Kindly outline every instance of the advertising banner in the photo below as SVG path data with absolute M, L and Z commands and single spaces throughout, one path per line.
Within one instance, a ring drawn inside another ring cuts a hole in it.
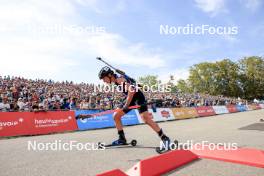
M 247 111 L 251 111 L 255 109 L 254 108 L 252 105 L 246 105 L 245 107 Z
M 255 104 L 252 104 L 248 106 L 251 106 L 252 110 L 256 110 L 257 109 L 257 105 Z
M 154 116 L 154 120 L 155 118 L 159 119 L 164 118 L 166 120 L 175 120 L 175 118 L 171 109 L 169 108 L 157 108 L 157 112 Z
M 229 113 L 228 109 L 224 106 L 213 106 L 213 108 L 216 114 L 222 114 Z
M 264 108 L 264 104 L 259 104 L 259 105 L 263 110 Z
M 261 104 L 256 104 L 255 107 L 257 110 L 260 109 L 262 109 L 260 105 Z
M 227 105 L 226 108 L 228 109 L 229 113 L 233 113 L 238 112 L 238 110 L 236 106 L 237 105 Z
M 247 111 L 247 107 L 244 105 L 236 105 L 236 109 L 237 108 L 239 112 Z
M 83 119 L 78 119 L 77 121 L 78 129 L 81 130 L 94 129 L 103 128 L 114 127 L 115 125 L 115 123 L 113 117 L 113 113 L 109 113 L 111 114 L 107 114 L 100 116 L 91 118 Z M 124 115 L 121 119 L 123 125 L 134 125 L 139 124 L 138 116 L 136 112 L 136 110 L 131 110 L 128 114 Z M 75 112 L 76 116 L 80 114 L 92 114 L 100 112 L 99 110 L 79 110 Z
M 202 107 L 197 107 L 195 108 L 197 112 L 199 117 L 211 116 L 216 114 L 214 110 L 211 106 L 200 106 Z
M 173 112 L 175 118 L 178 119 L 182 119 L 193 118 L 198 116 L 197 112 L 195 108 L 172 108 L 172 112 Z
M 74 113 L 73 111 L 56 111 L 52 112 L 1 112 L 0 115 L 0 136 L 13 136 L 24 135 L 45 134 L 59 132 L 70 131 L 77 130 L 77 126 L 75 118 Z
M 125 115 L 121 118 L 122 124 L 126 126 L 127 125 L 135 125 L 139 124 L 139 120 L 140 116 L 138 119 L 138 114 L 135 112 L 138 110 L 131 110 L 130 112 Z
M 78 129 L 80 130 L 95 129 L 102 128 L 111 127 L 115 126 L 114 121 L 112 115 L 113 114 L 106 114 L 106 115 L 90 118 L 82 119 L 78 119 L 77 121 Z M 92 114 L 97 113 L 102 111 L 96 110 L 78 110 L 74 112 L 76 116 L 80 114 Z
M 29 115 L 31 115 L 30 119 L 31 121 L 30 130 L 30 134 L 45 134 L 57 132 L 72 131 L 77 130 L 77 126 L 74 111 L 51 111 L 47 112 L 33 112 Z
M 30 119 L 30 112 L 0 112 L 0 136 L 3 137 L 11 136 L 28 135 L 29 133 Z
M 157 108 L 157 112 L 153 112 L 152 109 L 149 109 L 149 112 L 151 112 L 155 122 L 156 120 L 157 122 L 162 121 L 173 120 L 175 119 L 171 110 L 172 109 L 166 108 Z
M 175 120 L 175 118 L 173 114 L 171 109 L 167 108 L 158 108 L 157 107 L 156 112 L 152 112 L 154 111 L 152 109 L 148 109 L 149 114 L 155 122 L 158 122 L 170 120 Z M 144 123 L 140 116 L 138 114 L 139 123 Z

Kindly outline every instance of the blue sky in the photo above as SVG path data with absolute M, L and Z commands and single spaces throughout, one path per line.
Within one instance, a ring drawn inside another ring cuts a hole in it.
M 179 1 L 169 0 L 165 1 L 151 0 L 66 0 L 40 1 L 28 0 L 24 1 L 16 0 L 9 1 L 5 0 L 0 0 L 0 61 L 0 75 L 8 75 L 23 76 L 27 78 L 39 78 L 59 80 L 72 80 L 76 82 L 98 82 L 97 73 L 103 65 L 94 58 L 100 55 L 115 66 L 124 70 L 133 77 L 137 77 L 149 74 L 158 75 L 161 80 L 166 81 L 172 73 L 176 79 L 187 78 L 189 66 L 204 61 L 214 61 L 228 58 L 235 61 L 243 57 L 253 55 L 264 56 L 264 15 L 263 10 L 264 4 L 262 0 L 191 0 Z M 198 26 L 204 25 L 229 27 L 236 26 L 239 34 L 233 35 L 212 35 L 208 34 L 202 35 L 186 35 L 182 34 L 170 35 L 160 35 L 160 25 L 167 25 L 176 27 L 189 25 Z M 103 28 L 103 32 L 91 32 L 91 30 L 82 32 L 71 31 L 61 32 L 57 27 L 76 29 L 82 29 L 86 27 Z M 56 29 L 51 32 L 44 29 L 48 28 Z

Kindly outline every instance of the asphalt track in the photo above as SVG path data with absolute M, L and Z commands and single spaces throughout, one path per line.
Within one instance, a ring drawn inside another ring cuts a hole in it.
M 139 146 L 135 148 L 131 147 L 111 149 L 107 149 L 103 151 L 88 151 L 84 150 L 80 151 L 76 150 L 68 151 L 28 151 L 28 141 L 45 142 L 53 142 L 60 139 L 62 142 L 77 141 L 82 143 L 91 142 L 111 142 L 116 136 L 116 129 L 106 129 L 58 134 L 24 137 L 0 140 L 0 176 L 55 176 L 60 175 L 69 176 L 73 176 L 95 175 L 115 168 L 119 168 L 124 171 L 130 168 L 140 160 L 157 155 L 154 149 L 159 143 L 159 139 L 156 134 L 151 131 L 148 126 L 144 125 L 126 127 L 125 130 L 128 139 L 137 139 Z M 240 128 L 256 123 L 264 123 L 259 121 L 264 115 L 264 109 L 260 110 L 239 113 L 220 115 L 208 117 L 159 123 L 166 133 L 172 138 L 184 142 L 191 139 L 195 142 L 208 141 L 214 143 L 232 142 L 238 144 L 238 146 L 255 148 L 264 150 L 264 131 L 258 130 L 241 130 Z M 203 175 L 210 176 L 229 176 L 233 175 L 248 176 L 264 176 L 264 169 L 219 161 L 209 160 L 202 159 L 191 163 L 166 175 L 189 176 L 199 176 Z

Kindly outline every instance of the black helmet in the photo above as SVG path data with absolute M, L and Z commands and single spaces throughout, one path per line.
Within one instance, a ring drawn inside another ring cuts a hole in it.
M 109 75 L 110 74 L 114 74 L 114 71 L 108 67 L 106 66 L 104 67 L 100 70 L 100 71 L 98 75 L 99 79 L 103 79 L 104 77 Z

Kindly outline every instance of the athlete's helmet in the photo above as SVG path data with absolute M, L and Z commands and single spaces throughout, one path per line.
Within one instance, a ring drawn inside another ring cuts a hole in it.
M 114 71 L 110 68 L 106 66 L 104 67 L 100 70 L 100 71 L 98 75 L 99 79 L 103 79 L 104 77 L 109 75 L 110 74 L 114 74 Z

